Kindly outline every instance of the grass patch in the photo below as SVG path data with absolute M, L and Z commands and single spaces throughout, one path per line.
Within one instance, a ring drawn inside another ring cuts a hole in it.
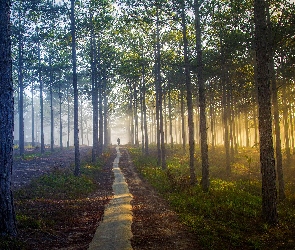
M 92 177 L 83 174 L 77 178 L 71 171 L 55 171 L 47 175 L 42 176 L 39 178 L 32 181 L 29 186 L 16 192 L 16 198 L 25 199 L 77 199 L 85 196 L 90 193 L 94 191 L 96 187 Z
M 27 186 L 14 192 L 14 197 L 17 225 L 20 232 L 20 236 L 22 240 L 17 241 L 14 239 L 1 239 L 0 249 L 33 249 L 31 245 L 26 243 L 26 238 L 22 238 L 29 234 L 33 238 L 35 237 L 34 241 L 38 242 L 38 235 L 49 235 L 48 237 L 58 238 L 58 235 L 61 230 L 69 231 L 75 228 L 79 225 L 84 227 L 86 222 L 82 222 L 84 216 L 88 216 L 90 212 L 84 213 L 90 210 L 95 213 L 101 209 L 101 204 L 106 203 L 108 199 L 106 196 L 99 199 L 89 198 L 100 186 L 103 165 L 110 159 L 110 153 L 105 153 L 96 163 L 86 162 L 81 163 L 81 175 L 77 177 L 69 170 L 56 170 L 50 173 L 35 179 Z M 6 248 L 2 243 L 7 245 L 12 244 L 19 244 L 19 247 L 10 248 Z M 89 154 L 89 161 L 91 158 L 91 154 Z
M 189 170 L 188 155 L 182 153 L 182 150 L 170 150 L 167 155 L 167 170 L 163 170 L 156 166 L 156 155 L 152 155 L 148 157 L 141 155 L 140 149 L 131 149 L 130 152 L 135 165 L 141 175 L 145 178 L 169 201 L 171 205 L 179 215 L 182 221 L 194 231 L 201 246 L 205 249 L 295 249 L 294 234 L 295 236 L 295 209 L 294 182 L 289 181 L 286 186 L 287 199 L 278 204 L 278 209 L 280 222 L 277 227 L 270 227 L 263 222 L 261 218 L 261 184 L 258 160 L 258 153 L 256 149 L 240 149 L 239 153 L 232 162 L 232 174 L 229 178 L 225 175 L 224 156 L 222 149 L 215 148 L 215 153 L 210 152 L 210 171 L 211 175 L 210 190 L 208 193 L 204 193 L 199 185 L 194 186 L 190 186 L 189 181 Z M 196 151 L 196 170 L 197 176 L 201 176 L 200 169 L 200 159 L 198 158 L 199 152 Z

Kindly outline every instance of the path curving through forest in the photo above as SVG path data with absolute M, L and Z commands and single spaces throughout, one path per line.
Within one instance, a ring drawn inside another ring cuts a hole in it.
M 95 250 L 99 249 L 110 250 L 127 250 L 132 249 L 130 240 L 132 237 L 131 227 L 132 221 L 132 208 L 130 203 L 132 199 L 132 195 L 129 191 L 128 186 L 122 173 L 119 167 L 119 161 L 121 156 L 119 146 L 116 147 L 117 155 L 113 163 L 113 170 L 115 178 L 113 185 L 114 197 L 111 201 L 106 208 L 102 221 L 97 229 L 92 241 L 89 246 L 89 250 Z

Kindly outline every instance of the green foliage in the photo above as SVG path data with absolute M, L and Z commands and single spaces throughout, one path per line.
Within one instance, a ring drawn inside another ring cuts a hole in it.
M 16 214 L 16 219 L 18 223 L 18 227 L 19 229 L 24 228 L 39 229 L 41 228 L 43 224 L 41 219 L 37 218 L 34 218 L 31 216 L 26 215 L 22 214 Z
M 227 177 L 222 173 L 226 171 L 222 164 L 223 160 L 221 159 L 223 154 L 219 152 L 221 149 L 215 149 L 215 154 L 210 154 L 211 175 L 210 190 L 208 193 L 203 192 L 200 185 L 192 186 L 189 183 L 189 177 L 188 158 L 186 154 L 181 154 L 182 150 L 176 150 L 168 152 L 169 157 L 167 160 L 168 169 L 164 171 L 156 167 L 156 163 L 153 156 L 146 157 L 142 155 L 140 150 L 134 149 L 130 150 L 135 165 L 143 177 L 149 181 L 170 203 L 185 224 L 195 232 L 201 246 L 205 249 L 278 249 L 276 248 L 290 249 L 295 247 L 293 237 L 295 230 L 295 197 L 291 195 L 283 202 L 279 204 L 279 209 L 280 224 L 276 227 L 270 227 L 264 224 L 261 215 L 261 184 L 259 176 L 258 159 L 258 152 L 254 149 L 240 149 L 239 154 L 235 157 L 232 167 L 233 173 L 231 177 Z M 197 149 L 196 157 L 197 161 L 199 153 Z M 293 185 L 293 194 L 295 189 Z M 287 190 L 291 187 L 288 185 Z

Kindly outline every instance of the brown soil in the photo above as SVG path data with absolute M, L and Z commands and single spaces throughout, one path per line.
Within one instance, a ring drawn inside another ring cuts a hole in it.
M 46 222 L 46 226 L 42 225 L 37 226 L 28 225 L 28 227 L 19 228 L 19 239 L 26 244 L 24 249 L 69 249 L 86 250 L 93 237 L 97 227 L 103 215 L 105 205 L 106 205 L 111 197 L 112 190 L 113 174 L 111 170 L 113 161 L 116 155 L 113 148 L 112 153 L 104 167 L 102 174 L 99 178 L 99 185 L 96 193 L 86 199 L 77 200 L 57 201 L 39 200 L 27 202 L 16 203 L 16 211 L 29 216 L 34 216 L 37 222 L 39 217 Z M 122 170 L 128 184 L 129 189 L 133 196 L 131 203 L 133 210 L 133 220 L 132 229 L 133 237 L 131 241 L 133 249 L 200 249 L 197 245 L 195 236 L 180 222 L 175 212 L 173 212 L 165 200 L 161 198 L 149 184 L 140 178 L 134 169 L 127 150 L 121 147 L 120 150 L 122 155 L 119 165 Z M 21 160 L 15 161 L 13 181 L 13 188 L 17 189 L 29 183 L 31 179 L 39 176 L 57 168 L 69 167 L 73 166 L 74 156 L 73 152 L 67 150 L 47 156 L 25 161 Z M 90 148 L 81 149 L 81 157 L 90 157 Z

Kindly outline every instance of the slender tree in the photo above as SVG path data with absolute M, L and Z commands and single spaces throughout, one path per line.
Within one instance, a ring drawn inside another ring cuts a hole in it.
M 40 38 L 40 31 L 39 27 L 36 28 L 37 38 L 37 42 L 38 66 L 38 77 L 40 93 L 40 129 L 41 149 L 41 153 L 42 155 L 45 151 L 44 134 L 44 117 L 43 98 L 43 84 L 41 72 L 41 57 Z
M 96 40 L 94 30 L 94 23 L 92 10 L 90 10 L 90 45 L 91 71 L 92 92 L 93 117 L 93 142 L 92 157 L 92 161 L 95 162 L 96 158 L 98 155 L 98 149 L 99 145 L 98 140 L 98 96 L 97 75 L 97 69 L 96 65 L 97 65 L 96 59 L 97 61 L 96 52 Z
M 80 174 L 80 161 L 79 142 L 79 137 L 78 116 L 79 118 L 78 109 L 78 97 L 77 76 L 77 70 L 76 49 L 76 38 L 75 17 L 75 0 L 71 0 L 71 25 L 72 45 L 72 67 L 73 79 L 74 99 L 74 136 L 75 156 L 75 168 L 74 172 L 75 176 L 79 176 Z
M 192 185 L 196 183 L 196 178 L 194 162 L 195 145 L 194 134 L 193 108 L 192 95 L 192 88 L 190 71 L 190 67 L 188 53 L 188 49 L 187 28 L 186 23 L 185 4 L 185 0 L 182 0 L 180 5 L 181 9 L 182 31 L 183 38 L 184 58 L 185 76 L 187 100 L 188 114 L 189 139 L 189 147 L 190 165 L 189 163 L 190 169 L 190 181 Z
M 266 19 L 267 7 L 265 0 L 254 0 L 255 40 L 256 57 L 257 69 L 257 84 L 259 112 L 259 126 L 260 148 L 260 159 L 262 178 L 262 214 L 266 222 L 270 224 L 275 224 L 278 222 L 277 205 L 277 198 L 276 179 L 275 164 L 272 131 L 271 99 L 270 83 L 269 78 L 269 61 L 270 57 L 269 53 L 270 51 L 268 37 L 268 28 Z
M 12 70 L 11 46 L 10 15 L 10 0 L 0 0 L 0 205 L 0 236 L 16 236 L 17 233 L 15 217 L 13 199 L 11 189 L 11 177 L 13 161 L 13 138 L 14 116 L 13 93 Z
M 209 191 L 209 172 L 208 151 L 207 135 L 206 112 L 206 102 L 205 89 L 203 77 L 203 68 L 202 47 L 201 43 L 202 39 L 201 34 L 200 16 L 199 12 L 201 0 L 195 0 L 194 4 L 195 18 L 196 41 L 197 59 L 197 71 L 199 91 L 199 95 L 200 117 L 200 124 L 201 146 L 202 172 L 202 178 L 201 182 L 203 191 Z
M 18 16 L 19 20 L 18 31 L 18 75 L 19 95 L 19 106 L 18 104 L 19 112 L 19 152 L 22 157 L 24 153 L 24 93 L 23 72 L 23 35 L 22 28 L 23 30 L 22 23 L 24 18 L 23 17 L 23 5 L 21 2 L 19 5 L 19 10 Z

